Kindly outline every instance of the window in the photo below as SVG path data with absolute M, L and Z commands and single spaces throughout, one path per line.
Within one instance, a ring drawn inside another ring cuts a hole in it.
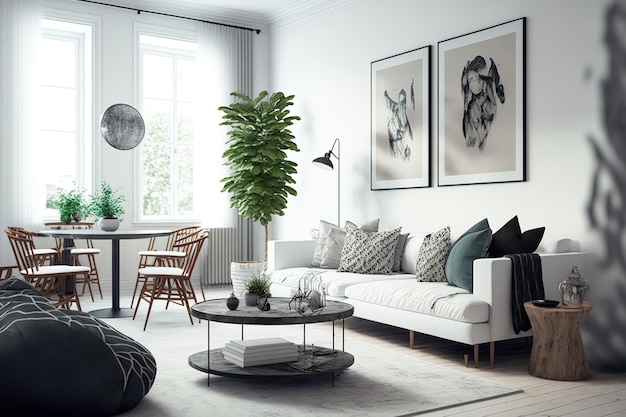
M 138 34 L 139 46 L 139 69 L 140 105 L 146 128 L 146 135 L 139 148 L 138 179 L 139 220 L 167 220 L 191 218 L 194 216 L 194 176 L 196 171 L 194 161 L 194 148 L 195 91 L 197 72 L 197 42 L 186 39 L 139 30 Z
M 69 190 L 75 187 L 88 188 L 91 184 L 92 130 L 92 36 L 93 26 L 53 19 L 42 19 L 42 31 L 40 49 L 40 88 L 38 102 L 40 132 L 34 152 L 38 176 L 37 183 L 42 185 L 41 189 L 45 194 L 45 218 L 58 218 L 57 210 L 52 207 L 52 202 L 60 189 Z

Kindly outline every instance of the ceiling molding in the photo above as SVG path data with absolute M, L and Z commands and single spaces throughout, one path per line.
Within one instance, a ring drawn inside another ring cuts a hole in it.
M 266 31 L 275 31 L 308 19 L 353 1 L 354 0 L 300 0 L 286 7 L 266 15 L 261 13 L 239 9 L 227 8 L 228 0 L 223 0 L 224 7 L 212 6 L 193 1 L 143 0 L 96 0 L 101 3 L 125 7 L 132 9 L 139 9 L 148 12 L 164 13 L 182 17 L 251 28 Z

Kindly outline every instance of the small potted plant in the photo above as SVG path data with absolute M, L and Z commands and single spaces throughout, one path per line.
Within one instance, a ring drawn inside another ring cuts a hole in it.
M 245 288 L 246 292 L 245 297 L 245 302 L 247 306 L 253 306 L 257 304 L 258 300 L 261 296 L 268 295 L 271 282 L 271 275 L 263 271 L 257 276 L 253 274 L 252 278 L 245 282 Z
M 90 213 L 90 209 L 86 198 L 84 189 L 75 188 L 67 192 L 61 189 L 59 190 L 58 197 L 53 201 L 53 206 L 59 210 L 60 220 L 63 222 L 69 223 L 73 221 L 78 222 L 88 217 Z
M 92 195 L 89 203 L 90 211 L 93 215 L 100 219 L 99 223 L 102 230 L 109 231 L 114 231 L 118 229 L 121 221 L 124 221 L 121 217 L 124 213 L 124 209 L 122 203 L 125 202 L 125 197 L 112 189 L 108 183 L 102 182 L 101 186 L 99 191 Z

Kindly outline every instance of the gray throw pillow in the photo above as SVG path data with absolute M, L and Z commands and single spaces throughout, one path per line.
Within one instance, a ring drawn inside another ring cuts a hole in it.
M 311 266 L 313 267 L 332 268 L 338 268 L 339 265 L 338 260 L 336 264 L 330 259 L 339 259 L 341 255 L 341 251 L 343 244 L 342 242 L 340 246 L 337 245 L 338 241 L 328 242 L 329 233 L 333 230 L 339 230 L 335 233 L 341 232 L 345 233 L 345 229 L 328 222 L 322 220 L 319 225 L 317 242 Z M 367 222 L 358 228 L 365 231 L 372 232 L 378 231 L 379 219 L 375 219 Z M 349 227 L 357 228 L 357 225 L 350 221 L 346 221 L 346 228 Z M 323 266 L 322 264 L 325 258 L 328 259 L 323 263 L 326 265 L 336 265 L 334 266 Z M 340 235 L 336 234 L 334 239 L 337 239 Z M 327 241 L 329 246 L 327 249 Z
M 408 233 L 404 234 L 400 234 L 398 238 L 398 242 L 397 242 L 394 255 L 394 259 L 392 268 L 392 272 L 397 272 L 401 271 L 402 257 L 404 250 L 408 237 Z
M 446 282 L 445 267 L 448 256 L 451 247 L 450 230 L 448 226 L 436 232 L 428 235 L 424 239 L 421 245 L 416 266 L 416 275 L 417 281 L 426 282 Z
M 395 249 L 401 229 L 399 228 L 377 232 L 366 232 L 358 229 L 348 228 L 347 230 L 338 271 L 369 274 L 391 274 L 392 271 Z

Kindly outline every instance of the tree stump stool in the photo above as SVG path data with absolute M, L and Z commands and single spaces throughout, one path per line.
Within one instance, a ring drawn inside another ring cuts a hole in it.
M 581 307 L 575 308 L 558 306 L 553 308 L 535 306 L 530 302 L 525 302 L 524 307 L 534 331 L 533 344 L 530 358 L 529 373 L 535 376 L 551 380 L 574 381 L 586 379 L 590 376 L 590 371 L 586 357 L 580 331 L 580 327 L 592 308 L 592 303 L 585 301 Z

